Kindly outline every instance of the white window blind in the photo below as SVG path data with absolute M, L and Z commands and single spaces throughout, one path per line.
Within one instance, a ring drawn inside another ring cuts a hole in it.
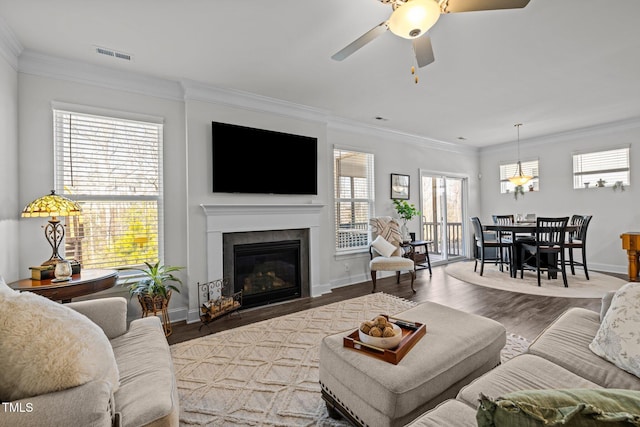
M 508 180 L 510 178 L 517 174 L 517 163 L 500 164 L 500 193 L 507 193 L 515 191 L 515 185 Z M 534 178 L 526 184 L 524 191 L 529 191 L 529 186 L 533 186 L 533 191 L 539 191 L 539 161 L 537 160 L 525 161 L 521 162 L 523 174 Z
M 65 257 L 79 261 L 83 268 L 115 268 L 140 265 L 144 262 L 154 262 L 162 258 L 161 230 L 162 218 L 162 124 L 87 114 L 77 112 L 54 109 L 54 136 L 56 167 L 56 187 L 58 192 L 78 202 L 84 210 L 80 216 L 67 218 L 67 228 L 65 242 Z
M 335 148 L 334 153 L 334 173 L 336 233 L 336 251 L 346 251 L 367 248 L 369 243 L 369 220 L 372 215 L 374 203 L 374 158 L 373 154 L 352 151 Z
M 617 183 L 621 183 L 626 186 L 630 184 L 630 147 L 603 151 L 573 154 L 573 187 L 574 189 L 592 186 L 613 186 Z

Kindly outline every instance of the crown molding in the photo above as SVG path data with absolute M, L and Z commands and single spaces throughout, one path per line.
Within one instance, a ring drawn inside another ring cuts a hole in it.
M 47 55 L 28 50 L 26 50 L 19 56 L 19 72 L 32 75 L 63 80 L 91 85 L 172 100 L 183 100 L 182 88 L 177 82 L 117 69 Z
M 17 72 L 18 68 L 18 57 L 22 54 L 23 48 L 13 32 L 6 23 L 2 17 L 0 17 L 0 54 Z
M 253 111 L 266 112 L 283 116 L 295 118 L 308 121 L 326 123 L 328 115 L 328 112 L 321 109 L 313 108 L 308 106 L 237 90 L 221 88 L 190 80 L 181 80 L 180 83 L 183 89 L 185 101 L 192 100 L 245 109 Z
M 580 128 L 565 131 L 533 138 L 521 139 L 520 143 L 525 146 L 530 148 L 561 143 L 581 138 L 607 134 L 640 128 L 640 117 L 632 117 L 632 118 Z M 504 143 L 481 148 L 480 153 L 493 153 L 502 151 L 506 148 L 512 148 L 516 140 Z
M 339 130 L 375 137 L 394 140 L 405 143 L 408 143 L 420 148 L 431 148 L 443 151 L 462 154 L 477 154 L 480 150 L 476 147 L 465 146 L 461 144 L 446 142 L 418 135 L 381 127 L 337 117 L 332 117 L 327 124 L 330 129 Z

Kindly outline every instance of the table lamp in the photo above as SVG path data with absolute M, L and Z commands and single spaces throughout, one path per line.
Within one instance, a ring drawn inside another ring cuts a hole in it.
M 65 235 L 64 226 L 57 217 L 75 216 L 80 215 L 82 210 L 79 204 L 65 197 L 57 195 L 53 189 L 50 194 L 41 197 L 28 204 L 23 210 L 21 216 L 24 217 L 50 217 L 48 223 L 44 228 L 45 237 L 52 248 L 53 252 L 50 259 L 42 263 L 43 266 L 48 265 L 54 265 L 64 260 L 59 254 L 58 249 Z

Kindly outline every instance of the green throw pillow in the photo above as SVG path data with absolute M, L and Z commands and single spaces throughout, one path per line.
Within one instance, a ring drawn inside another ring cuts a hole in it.
M 640 426 L 640 391 L 616 389 L 558 389 L 556 390 L 525 390 L 506 394 L 494 400 L 481 394 L 479 407 L 476 416 L 478 427 L 520 427 L 561 426 L 565 427 L 586 426 L 626 427 L 633 426 Z

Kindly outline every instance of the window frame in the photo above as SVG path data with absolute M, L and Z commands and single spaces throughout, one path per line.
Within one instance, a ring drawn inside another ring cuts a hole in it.
M 357 148 L 340 146 L 334 146 L 332 153 L 334 208 L 334 219 L 335 249 L 337 254 L 346 254 L 367 251 L 371 240 L 371 234 L 369 224 L 369 220 L 374 216 L 375 200 L 375 157 L 373 153 L 367 152 Z M 340 197 L 340 188 L 339 184 L 340 178 L 349 178 L 350 192 L 353 196 L 355 180 L 353 176 L 338 175 L 338 154 L 346 154 L 350 153 L 367 156 L 364 165 L 366 170 L 365 185 L 367 194 L 363 197 Z M 360 241 L 364 243 L 353 246 L 345 246 L 341 245 L 341 230 L 344 236 L 344 230 L 341 226 L 340 221 L 340 213 L 341 205 L 347 203 L 351 205 L 352 216 L 357 211 L 356 204 L 366 204 L 366 208 L 359 211 L 366 211 L 366 221 L 355 222 L 355 217 L 351 224 L 362 226 L 365 232 L 357 231 L 354 233 L 364 235 L 366 239 L 356 238 L 356 241 Z
M 499 172 L 500 194 L 508 194 L 513 193 L 515 189 L 515 185 L 509 181 L 509 178 L 513 177 L 517 171 L 517 162 L 510 162 L 501 162 L 499 165 Z M 526 185 L 525 191 L 540 191 L 539 172 L 539 158 L 529 160 L 521 161 L 523 173 L 527 176 L 527 174 L 533 177 Z M 529 185 L 533 185 L 533 190 L 529 190 Z
M 164 187 L 163 158 L 164 136 L 164 119 L 160 117 L 142 114 L 60 102 L 52 102 L 54 162 L 54 179 L 56 192 L 71 198 L 82 206 L 84 202 L 92 202 L 96 203 L 109 202 L 154 201 L 156 206 L 157 248 L 158 259 L 148 260 L 148 262 L 164 261 Z M 142 194 L 137 195 L 125 194 L 93 194 L 88 193 L 72 194 L 65 189 L 64 174 L 65 165 L 64 154 L 65 140 L 61 138 L 57 127 L 60 114 L 69 114 L 81 116 L 94 116 L 108 120 L 136 123 L 146 126 L 157 126 L 157 140 L 154 140 L 154 145 L 157 141 L 157 195 Z M 144 267 L 142 263 L 125 264 L 106 267 L 97 267 L 90 265 L 82 268 L 98 268 L 123 269 Z M 72 226 L 72 221 L 78 217 L 64 219 L 68 227 Z M 124 272 L 124 276 L 136 274 Z M 68 243 L 65 238 L 65 253 Z
M 604 149 L 572 152 L 572 167 L 573 189 L 583 189 L 597 187 L 611 187 L 618 188 L 620 181 L 622 186 L 629 186 L 631 182 L 631 160 L 630 145 L 625 145 Z M 578 163 L 583 163 L 588 160 L 581 157 L 588 156 L 592 158 L 598 158 L 595 163 L 602 163 L 604 168 L 584 171 L 581 167 L 577 170 Z M 621 180 L 617 179 L 609 181 L 603 179 L 607 175 L 624 173 L 625 175 Z M 613 158 L 607 155 L 616 152 L 624 152 L 621 157 Z M 585 181 L 583 177 L 596 175 L 593 180 Z M 594 179 L 600 175 L 600 179 L 604 181 L 603 185 L 599 185 L 599 181 Z M 616 160 L 626 162 L 625 166 L 615 163 Z M 612 161 L 608 163 L 604 160 L 608 158 Z

